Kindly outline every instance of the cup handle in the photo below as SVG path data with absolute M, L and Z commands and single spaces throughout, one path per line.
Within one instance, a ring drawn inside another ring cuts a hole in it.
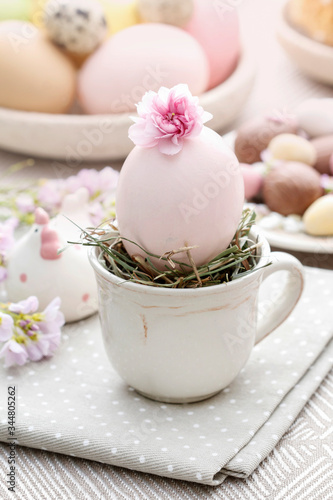
M 270 302 L 270 306 L 259 321 L 255 343 L 258 343 L 285 321 L 296 305 L 303 291 L 305 274 L 302 264 L 292 255 L 282 252 L 271 252 L 269 259 L 272 264 L 263 270 L 263 281 L 275 272 L 282 271 L 288 271 L 289 275 L 286 284 L 280 292 L 275 300 Z

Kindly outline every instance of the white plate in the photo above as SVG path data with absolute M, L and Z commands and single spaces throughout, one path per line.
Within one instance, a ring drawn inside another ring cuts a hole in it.
M 316 80 L 326 84 L 333 85 L 333 47 L 324 44 L 316 41 L 304 35 L 296 30 L 288 23 L 287 14 L 287 6 L 284 6 L 278 28 L 278 38 L 281 44 L 290 57 L 299 67 L 306 74 Z
M 129 113 L 109 115 L 58 115 L 18 111 L 0 108 L 0 148 L 27 155 L 63 160 L 71 164 L 79 163 L 79 161 L 104 160 L 108 161 L 125 158 L 133 147 L 133 143 L 128 139 L 128 128 L 133 123 L 129 117 L 136 113 Z M 216 130 L 220 130 L 234 120 L 244 105 L 252 88 L 255 74 L 255 67 L 251 57 L 246 50 L 244 50 L 236 70 L 225 82 L 201 96 L 200 102 L 204 109 L 212 113 L 214 117 L 207 125 Z
M 304 233 L 289 233 L 281 229 L 275 230 L 268 230 L 261 228 L 265 235 L 271 246 L 282 249 L 300 252 L 319 254 L 333 254 L 333 237 L 316 237 L 308 235 Z

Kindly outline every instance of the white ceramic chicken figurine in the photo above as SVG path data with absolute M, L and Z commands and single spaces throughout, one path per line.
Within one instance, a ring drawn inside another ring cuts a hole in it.
M 65 316 L 66 322 L 70 322 L 82 319 L 94 313 L 98 309 L 97 298 L 97 288 L 93 271 L 88 260 L 86 248 L 79 245 L 72 245 L 59 255 L 58 250 L 66 246 L 68 240 L 78 241 L 80 233 L 79 229 L 62 215 L 64 215 L 84 229 L 90 225 L 88 210 L 88 192 L 85 188 L 81 188 L 74 194 L 68 195 L 64 200 L 60 214 L 55 218 L 51 220 L 45 211 L 39 207 L 36 211 L 36 220 L 32 228 L 18 241 L 9 257 L 8 270 L 8 278 L 6 282 L 6 287 L 9 301 L 15 302 L 25 299 L 30 295 L 38 296 L 41 311 L 53 299 L 58 296 L 61 298 L 61 309 Z

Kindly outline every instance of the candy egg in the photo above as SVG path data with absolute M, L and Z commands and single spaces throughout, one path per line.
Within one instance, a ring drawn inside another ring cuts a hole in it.
M 41 34 L 33 24 L 17 21 L 6 21 L 0 24 L 0 106 L 19 110 L 52 113 L 59 113 L 66 112 L 74 100 L 76 81 L 76 71 L 66 56 Z
M 240 52 L 240 46 L 239 23 L 237 9 L 223 2 L 222 3 L 204 0 L 194 0 L 194 12 L 191 19 L 184 29 L 194 37 L 201 44 L 205 51 L 209 62 L 210 72 L 209 88 L 213 88 L 227 79 L 236 68 Z
M 44 24 L 49 38 L 55 43 L 67 51 L 82 54 L 92 53 L 107 35 L 107 25 L 105 16 L 100 3 L 95 0 L 51 0 L 45 5 Z
M 137 25 L 126 29 L 118 33 L 102 45 L 85 63 L 79 76 L 78 91 L 80 101 L 86 112 L 94 114 L 102 113 L 119 113 L 132 111 L 136 109 L 135 105 L 148 90 L 157 90 L 162 86 L 171 87 L 180 83 L 187 83 L 192 93 L 199 96 L 206 88 L 209 76 L 209 71 L 207 59 L 203 50 L 197 41 L 191 36 L 179 28 L 172 26 L 152 23 Z
M 245 192 L 245 199 L 250 200 L 255 197 L 260 193 L 263 183 L 263 176 L 261 172 L 253 166 L 245 164 L 240 164 L 241 170 L 243 176 Z
M 264 201 L 270 210 L 274 211 L 286 216 L 291 214 L 302 215 L 311 204 L 323 194 L 323 190 L 321 186 L 321 178 L 319 173 L 314 169 L 306 164 L 295 162 L 287 162 L 282 165 L 271 170 L 264 180 L 262 192 Z
M 283 133 L 296 133 L 297 129 L 297 121 L 293 115 L 285 114 L 278 112 L 273 113 L 255 118 L 244 123 L 237 131 L 235 142 L 235 153 L 239 161 L 244 163 L 251 164 L 260 161 L 261 157 L 261 152 L 267 148 L 271 140 L 276 136 Z
M 194 0 L 138 0 L 138 10 L 143 21 L 148 22 L 156 22 L 174 25 L 181 27 L 185 25 L 190 19 L 193 13 L 194 7 Z
M 268 146 L 268 150 L 274 159 L 299 162 L 310 165 L 314 165 L 316 161 L 316 149 L 311 143 L 302 137 L 292 134 L 280 134 L 271 140 Z
M 322 197 L 317 200 L 308 208 L 303 217 L 303 221 L 305 225 L 305 229 L 308 234 L 315 236 L 333 236 L 333 197 L 332 193 Z
M 314 168 L 323 174 L 330 174 L 330 158 L 333 153 L 333 133 L 332 135 L 326 136 L 318 137 L 310 141 L 316 149 L 317 159 Z
M 182 151 L 172 156 L 160 153 L 157 147 L 145 148 L 136 146 L 128 156 L 121 170 L 116 196 L 117 218 L 121 235 L 135 242 L 155 255 L 162 255 L 166 252 L 179 249 L 187 245 L 198 245 L 191 252 L 195 263 L 199 266 L 207 262 L 226 248 L 232 239 L 239 223 L 243 207 L 244 193 L 243 180 L 237 159 L 231 150 L 226 147 L 220 136 L 205 126 L 200 136 L 186 139 Z M 124 241 L 126 248 L 130 255 L 143 254 L 136 245 Z M 189 264 L 186 254 L 179 254 L 175 259 Z M 154 259 L 155 265 L 163 269 L 164 263 L 158 259 Z
M 299 121 L 300 128 L 304 130 L 309 136 L 314 137 L 333 134 L 333 98 L 323 98 L 319 99 L 309 99 L 301 104 L 296 111 L 296 114 Z

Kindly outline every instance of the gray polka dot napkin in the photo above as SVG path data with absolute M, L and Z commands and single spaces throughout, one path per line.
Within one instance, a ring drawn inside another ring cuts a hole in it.
M 113 370 L 104 353 L 99 322 L 97 316 L 65 328 L 61 347 L 51 360 L 33 363 L 20 368 L 0 369 L 1 390 L 0 411 L 0 441 L 8 441 L 6 417 L 7 386 L 15 384 L 18 396 L 17 435 L 19 444 L 85 458 L 155 474 L 212 485 L 220 484 L 228 474 L 240 477 L 248 476 L 270 452 L 291 424 L 333 365 L 333 335 L 332 318 L 333 296 L 333 272 L 307 268 L 305 292 L 295 311 L 284 324 L 255 348 L 248 363 L 236 380 L 220 394 L 204 402 L 184 405 L 163 404 L 145 399 L 124 383 Z M 271 293 L 282 284 L 277 274 L 270 286 Z

